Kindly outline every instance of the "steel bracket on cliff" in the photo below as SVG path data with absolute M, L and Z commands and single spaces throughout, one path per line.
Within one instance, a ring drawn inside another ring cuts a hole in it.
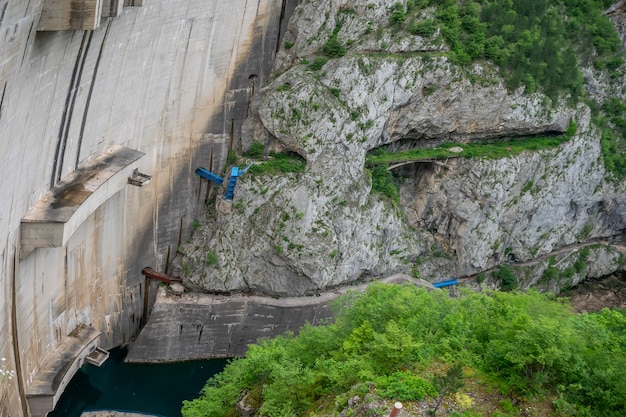
M 245 173 L 249 169 L 252 164 L 251 164 L 240 170 L 237 166 L 231 168 L 231 173 L 228 182 L 226 192 L 222 198 L 230 202 L 234 199 L 234 191 L 236 186 L 237 178 Z M 220 187 L 224 182 L 224 178 L 221 177 L 209 171 L 204 168 L 200 167 L 195 170 L 195 173 L 199 176 L 215 183 Z

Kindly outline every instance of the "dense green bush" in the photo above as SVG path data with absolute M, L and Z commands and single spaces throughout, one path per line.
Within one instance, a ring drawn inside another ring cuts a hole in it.
M 247 358 L 230 362 L 222 373 L 209 380 L 199 399 L 184 402 L 183 413 L 185 417 L 235 416 L 234 404 L 246 393 L 246 403 L 260 408 L 262 415 L 270 417 L 305 415 L 313 406 L 318 414 L 323 407 L 332 415 L 336 398 L 371 382 L 384 397 L 409 400 L 437 396 L 431 381 L 443 381 L 446 377 L 423 374 L 435 363 L 449 361 L 486 374 L 504 394 L 557 397 L 560 409 L 569 409 L 580 415 L 616 417 L 626 414 L 626 375 L 622 372 L 626 364 L 626 317 L 619 312 L 607 310 L 594 314 L 573 314 L 566 303 L 534 291 L 526 293 L 465 293 L 458 298 L 450 298 L 446 291 L 428 291 L 409 285 L 374 284 L 363 293 L 350 293 L 337 301 L 335 322 L 326 326 L 304 326 L 297 337 L 290 334 L 249 346 Z M 462 375 L 455 378 L 455 384 L 464 382 Z
M 424 399 L 427 395 L 433 397 L 438 393 L 431 383 L 424 379 L 408 371 L 400 371 L 392 374 L 383 376 L 376 378 L 374 382 L 378 390 L 379 395 L 384 398 L 392 399 L 398 401 L 416 401 Z
M 437 25 L 435 19 L 427 19 L 422 21 L 417 22 L 408 27 L 408 31 L 413 34 L 424 37 L 429 37 L 433 35 L 437 29 Z
M 388 170 L 386 166 L 382 165 L 376 165 L 370 170 L 372 183 L 371 193 L 377 193 L 397 204 L 400 198 L 400 193 L 398 185 L 399 180 L 395 177 L 392 172 Z
M 425 0 L 407 2 L 407 6 L 397 3 L 390 8 L 390 25 L 402 26 L 411 33 L 430 38 L 440 26 L 442 37 L 451 49 L 449 56 L 455 64 L 466 65 L 475 60 L 490 59 L 500 67 L 502 76 L 511 90 L 523 86 L 526 92 L 533 92 L 540 89 L 552 98 L 564 93 L 575 99 L 582 94 L 582 79 L 578 63 L 580 59 L 593 64 L 599 69 L 615 70 L 623 64 L 620 39 L 611 23 L 601 12 L 610 2 L 602 0 L 527 0 L 521 1 L 499 0 L 474 0 L 444 1 Z M 431 19 L 423 20 L 422 11 L 429 7 L 435 7 L 436 22 Z
M 324 45 L 323 47 L 323 51 L 326 56 L 330 58 L 336 58 L 341 57 L 345 55 L 345 48 L 339 39 L 338 34 L 343 24 L 342 20 L 338 20 L 334 29 L 330 37 Z
M 403 23 L 406 19 L 406 12 L 405 8 L 403 4 L 399 2 L 397 2 L 392 6 L 391 10 L 390 23 L 393 24 L 399 24 Z
M 597 114 L 595 118 L 595 123 L 602 129 L 601 144 L 602 154 L 606 170 L 613 176 L 613 179 L 622 180 L 626 174 L 626 101 L 613 97 L 608 97 L 601 106 L 602 114 Z
M 264 155 L 265 146 L 262 142 L 254 140 L 252 143 L 249 150 L 243 154 L 244 157 L 253 158 L 260 158 Z

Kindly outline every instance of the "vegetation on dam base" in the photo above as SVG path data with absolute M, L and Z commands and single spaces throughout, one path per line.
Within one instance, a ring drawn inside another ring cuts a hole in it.
M 626 316 L 621 312 L 606 309 L 598 313 L 573 314 L 567 302 L 535 291 L 506 293 L 500 292 L 477 293 L 465 292 L 453 299 L 445 291 L 428 291 L 408 285 L 377 284 L 369 287 L 365 293 L 350 293 L 336 301 L 336 321 L 323 327 L 304 326 L 298 336 L 286 335 L 250 346 L 247 357 L 229 363 L 223 372 L 209 380 L 199 399 L 183 403 L 184 417 L 216 416 L 237 416 L 236 403 L 243 399 L 245 406 L 266 416 L 315 416 L 338 415 L 355 396 L 368 397 L 373 401 L 428 401 L 436 409 L 444 397 L 457 393 L 456 416 L 516 416 L 519 411 L 512 400 L 549 404 L 548 411 L 554 416 L 622 416 L 626 410 L 626 377 L 621 371 L 626 365 Z M 463 389 L 464 385 L 500 393 L 504 397 L 496 414 L 481 408 Z M 390 410 L 372 406 L 366 415 L 383 416 Z

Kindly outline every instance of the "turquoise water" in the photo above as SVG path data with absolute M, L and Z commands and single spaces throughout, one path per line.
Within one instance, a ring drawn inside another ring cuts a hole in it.
M 182 400 L 196 398 L 208 378 L 222 371 L 227 361 L 222 359 L 159 364 L 128 364 L 123 362 L 126 353 L 124 349 L 118 348 L 111 351 L 111 356 L 100 368 L 87 364 L 82 367 L 73 378 L 59 400 L 54 411 L 48 414 L 48 417 L 79 417 L 83 411 L 110 409 L 155 414 L 166 417 L 181 417 Z

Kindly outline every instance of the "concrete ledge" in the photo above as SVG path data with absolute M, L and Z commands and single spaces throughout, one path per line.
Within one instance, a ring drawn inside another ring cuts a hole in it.
M 102 0 L 102 17 L 113 17 L 118 16 L 121 14 L 124 4 L 124 0 Z
M 88 30 L 94 30 L 99 26 L 101 18 L 102 8 L 102 0 L 44 0 L 40 19 L 37 28 L 38 31 Z
M 142 152 L 121 146 L 117 146 L 80 165 L 74 172 L 43 196 L 27 213 L 21 220 L 20 251 L 21 260 L 34 249 L 44 247 L 62 247 L 81 224 L 90 215 L 109 198 L 127 185 L 129 176 L 132 172 L 131 164 L 143 156 Z
M 80 325 L 58 345 L 56 349 L 48 354 L 43 360 L 43 364 L 40 370 L 26 388 L 26 393 L 32 417 L 45 417 L 49 411 L 53 410 L 58 400 L 65 388 L 77 371 L 83 364 L 86 358 L 97 346 L 101 332 L 86 325 Z

